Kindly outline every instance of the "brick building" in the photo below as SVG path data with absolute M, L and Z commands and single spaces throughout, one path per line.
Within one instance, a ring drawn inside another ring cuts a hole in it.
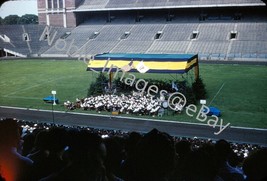
M 46 25 L 58 26 L 69 27 L 75 27 L 79 24 L 79 20 L 78 15 L 73 12 L 76 8 L 81 2 L 83 0 L 38 0 L 38 10 L 39 24 Z

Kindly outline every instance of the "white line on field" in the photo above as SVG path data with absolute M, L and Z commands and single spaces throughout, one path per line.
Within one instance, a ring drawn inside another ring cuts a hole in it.
M 14 91 L 8 94 L 4 95 L 4 97 L 10 97 L 8 96 L 13 95 L 19 92 L 21 92 L 32 89 L 32 88 L 37 87 L 44 84 L 41 83 L 40 84 L 36 84 L 32 86 L 27 87 L 23 89 L 20 89 L 16 91 Z
M 224 86 L 225 85 L 225 81 L 222 85 L 213 98 L 210 102 L 209 105 L 210 107 L 211 104 L 220 92 Z
M 28 99 L 37 100 L 41 100 L 42 98 L 33 97 L 19 96 L 8 96 L 4 95 L 6 96 L 1 96 L 4 97 L 16 99 Z
M 19 92 L 21 92 L 32 89 L 33 88 L 38 87 L 42 85 L 44 85 L 51 82 L 66 78 L 73 77 L 71 76 L 62 76 L 62 77 L 55 79 L 54 79 L 47 81 L 42 82 L 31 86 L 27 87 L 23 89 L 20 89 L 16 91 L 14 91 L 8 94 L 4 95 L 4 97 L 9 97 L 11 95 L 15 94 Z

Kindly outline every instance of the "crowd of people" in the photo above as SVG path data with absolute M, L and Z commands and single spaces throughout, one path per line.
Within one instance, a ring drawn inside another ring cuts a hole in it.
M 85 110 L 95 110 L 99 112 L 104 111 L 108 111 L 110 112 L 115 111 L 119 113 L 126 114 L 150 115 L 154 116 L 159 115 L 163 113 L 165 108 L 167 108 L 168 104 L 166 100 L 150 96 L 151 95 L 145 95 L 138 93 L 134 93 L 129 95 L 120 94 L 122 95 L 103 94 L 105 95 L 91 96 L 86 98 L 80 99 L 77 98 L 75 103 L 73 103 L 69 101 L 64 102 L 65 107 L 71 110 L 78 108 L 81 108 Z M 180 112 L 182 111 L 182 107 L 177 104 L 175 106 L 175 112 Z M 164 103 L 167 105 L 164 107 Z
M 263 181 L 267 179 L 267 149 L 258 145 L 235 143 L 230 143 L 225 140 L 219 140 L 201 139 L 196 137 L 192 138 L 171 136 L 167 133 L 154 129 L 147 133 L 129 132 L 117 130 L 106 130 L 87 127 L 77 127 L 57 125 L 45 123 L 37 123 L 20 120 L 5 118 L 0 121 L 0 180 L 13 181 L 21 180 L 32 181 L 39 180 L 44 181 L 59 180 L 120 181 L 227 181 Z

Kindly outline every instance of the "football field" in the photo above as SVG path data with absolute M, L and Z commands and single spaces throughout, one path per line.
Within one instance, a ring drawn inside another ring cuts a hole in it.
M 87 66 L 84 62 L 76 60 L 66 60 L 40 59 L 36 60 L 32 59 L 27 59 L 17 60 L 0 60 L 0 105 L 5 106 L 22 107 L 27 108 L 51 110 L 51 104 L 47 104 L 42 101 L 43 98 L 50 95 L 52 90 L 57 90 L 57 97 L 60 101 L 59 105 L 54 106 L 55 110 L 68 111 L 63 107 L 63 102 L 67 100 L 73 101 L 77 98 L 84 98 L 87 94 L 87 90 L 90 84 L 97 76 L 95 73 L 86 71 Z M 222 118 L 225 124 L 228 122 L 235 126 L 262 128 L 267 128 L 267 71 L 266 66 L 246 65 L 214 64 L 200 64 L 200 74 L 206 86 L 208 94 L 207 105 L 218 107 L 222 112 Z M 166 120 L 172 120 L 184 122 L 191 122 L 202 123 L 196 119 L 197 115 L 190 117 L 184 112 L 179 115 L 174 115 L 170 113 L 165 115 L 159 119 Z M 151 79 L 173 79 L 178 75 L 160 74 L 136 74 L 136 78 Z M 74 110 L 83 112 L 96 113 L 95 111 L 88 111 Z M 102 112 L 102 114 L 111 114 L 107 112 Z M 153 117 L 143 116 L 147 118 Z

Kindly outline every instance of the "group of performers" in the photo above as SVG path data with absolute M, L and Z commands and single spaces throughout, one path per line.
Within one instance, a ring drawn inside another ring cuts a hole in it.
M 153 116 L 157 115 L 161 115 L 164 113 L 164 109 L 168 108 L 168 104 L 165 100 L 164 102 L 160 99 L 153 97 L 149 95 L 144 95 L 134 92 L 134 93 L 130 95 L 126 95 L 122 94 L 120 95 L 104 94 L 96 96 L 91 96 L 86 98 L 80 99 L 77 98 L 75 103 L 71 103 L 70 101 L 64 102 L 65 107 L 71 110 L 78 108 L 80 108 L 86 110 L 95 110 L 100 113 L 102 111 L 116 112 L 126 114 L 152 115 Z M 174 111 L 180 113 L 182 110 L 182 106 L 181 108 L 178 104 L 177 109 L 177 110 Z

